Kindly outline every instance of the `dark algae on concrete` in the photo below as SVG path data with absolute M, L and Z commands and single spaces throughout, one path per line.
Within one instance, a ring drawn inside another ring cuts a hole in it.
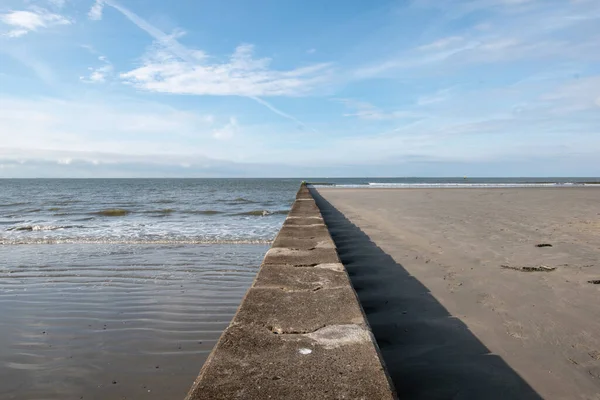
M 339 260 L 336 248 L 315 202 L 306 185 L 302 184 L 291 210 L 271 249 L 267 253 L 253 285 L 248 291 L 229 327 L 225 331 L 201 370 L 186 399 L 366 399 L 373 400 L 396 399 L 395 393 L 380 356 L 378 348 L 344 267 Z

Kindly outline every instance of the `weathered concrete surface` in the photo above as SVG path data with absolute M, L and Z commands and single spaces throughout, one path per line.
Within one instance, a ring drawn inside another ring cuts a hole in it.
M 257 323 L 276 333 L 309 333 L 331 324 L 360 324 L 364 322 L 362 312 L 356 300 L 356 296 L 352 288 L 348 284 L 347 287 L 315 291 L 309 290 L 291 292 L 278 289 L 256 288 L 248 292 L 245 300 L 240 308 L 236 317 L 236 322 L 243 323 Z M 260 321 L 255 320 L 257 315 L 261 316 Z
M 231 324 L 224 332 L 189 393 L 187 399 L 363 399 L 368 400 L 395 399 L 395 393 L 382 363 L 378 349 L 344 267 L 340 262 L 334 243 L 322 219 L 320 212 L 307 188 L 303 184 L 297 195 L 297 199 L 272 247 L 267 253 L 253 286 L 248 291 Z
M 337 252 L 334 248 L 315 248 L 311 250 L 306 250 L 290 248 L 271 248 L 266 254 L 263 264 L 285 264 L 299 266 L 313 266 L 320 263 L 339 263 L 340 261 Z
M 189 395 L 189 399 L 229 400 L 234 399 L 363 399 L 367 400 L 394 399 L 380 360 L 370 340 L 349 341 L 339 347 L 327 348 L 308 335 L 276 335 L 264 328 L 251 325 L 233 323 L 223 334 L 217 347 L 205 365 L 200 376 Z M 336 338 L 344 342 L 343 332 Z M 335 335 L 331 338 L 335 341 Z
M 273 244 L 273 248 L 294 248 L 303 249 L 307 250 L 315 248 L 336 248 L 335 243 L 331 239 L 324 237 L 309 236 L 302 238 L 293 237 L 292 234 L 288 236 L 280 236 L 275 240 Z
M 326 263 L 311 267 L 299 267 L 291 268 L 286 265 L 264 265 L 260 273 L 255 282 L 254 287 L 259 288 L 277 288 L 287 291 L 315 291 L 325 289 L 348 287 L 349 281 L 342 264 Z

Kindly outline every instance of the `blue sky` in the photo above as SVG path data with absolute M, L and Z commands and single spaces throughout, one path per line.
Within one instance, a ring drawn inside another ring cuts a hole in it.
M 291 1 L 28 0 L 3 0 L 0 6 L 0 177 L 256 176 L 600 176 L 600 2 L 596 0 L 529 0 Z

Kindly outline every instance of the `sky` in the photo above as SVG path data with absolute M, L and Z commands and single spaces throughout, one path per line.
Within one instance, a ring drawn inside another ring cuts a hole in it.
M 0 177 L 180 177 L 425 176 L 600 176 L 600 0 L 330 0 L 216 0 L 1 0 L 0 5 Z

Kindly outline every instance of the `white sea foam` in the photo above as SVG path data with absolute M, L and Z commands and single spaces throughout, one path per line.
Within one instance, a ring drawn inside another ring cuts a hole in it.
M 0 238 L 0 245 L 18 245 L 41 244 L 147 244 L 151 245 L 176 244 L 254 244 L 271 244 L 272 240 L 247 240 L 243 239 L 239 240 L 233 239 L 166 239 L 162 240 L 144 239 L 118 239 L 120 238 L 106 239 L 66 238 L 65 239 L 43 238 L 28 238 L 10 239 Z
M 23 225 L 19 226 L 16 226 L 8 228 L 7 231 L 50 231 L 67 229 L 71 228 L 75 228 L 77 226 L 66 225 L 68 226 L 46 225 Z

